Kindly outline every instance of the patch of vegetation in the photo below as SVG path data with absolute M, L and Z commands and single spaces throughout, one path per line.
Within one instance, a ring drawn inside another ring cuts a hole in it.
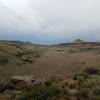
M 86 79 L 89 77 L 89 74 L 83 72 L 78 74 L 77 73 L 74 77 L 74 80 L 80 80 L 78 81 Z
M 68 50 L 69 53 L 72 54 L 76 52 L 74 49 L 72 49 Z
M 24 50 L 26 51 L 17 52 L 15 56 L 19 59 L 23 61 L 25 64 L 25 62 L 32 63 L 36 61 L 36 59 L 40 57 L 41 56 L 41 52 L 37 50 Z
M 65 51 L 62 49 L 60 49 L 55 51 L 60 52 Z
M 5 56 L 0 56 L 0 65 L 7 65 L 8 63 L 9 62 L 7 57 Z
M 37 50 L 31 51 L 33 50 L 24 50 L 26 51 L 17 52 L 16 57 L 20 57 L 19 58 L 25 55 L 32 55 L 34 57 L 40 57 L 40 52 Z
M 94 75 L 100 76 L 97 74 L 99 70 L 98 68 L 93 68 L 89 67 L 91 68 L 86 68 L 83 72 L 74 76 L 74 80 L 69 81 L 69 80 L 64 81 L 60 83 L 58 82 L 48 81 L 44 83 L 37 88 L 35 88 L 36 90 L 27 91 L 20 99 L 21 100 L 60 100 L 61 97 L 62 99 L 63 100 L 73 100 L 72 98 L 76 98 L 75 100 L 99 100 L 100 98 L 100 87 L 99 89 L 100 81 L 99 84 L 96 84 L 96 80 L 95 80 L 91 78 L 90 79 L 90 75 L 92 77 L 91 75 L 96 74 Z M 94 81 L 92 84 L 92 80 Z
M 44 80 L 41 84 L 37 84 L 30 86 L 29 85 L 27 89 L 22 89 L 24 90 L 19 89 L 20 91 L 24 91 L 23 92 L 17 99 L 15 98 L 12 100 L 100 100 L 100 75 L 96 73 L 100 72 L 100 70 L 99 69 L 94 67 L 94 68 L 88 67 L 90 68 L 87 68 L 82 72 L 78 74 L 77 73 L 74 77 L 74 79 L 66 79 L 65 81 L 65 79 L 61 81 L 56 81 L 49 79 L 45 81 Z M 92 72 L 92 74 L 90 73 Z M 92 71 L 91 70 L 92 68 Z
M 81 88 L 80 90 L 80 94 L 82 97 L 83 98 L 89 98 L 90 93 L 90 89 L 88 88 Z
M 33 88 L 32 90 L 28 91 L 20 98 L 18 99 L 21 100 L 57 100 L 57 97 L 60 92 L 60 90 L 58 86 L 54 84 L 47 85 L 43 84 L 39 87 Z
M 83 65 L 87 63 L 83 62 L 81 62 L 82 65 L 83 63 Z
M 85 51 L 90 51 L 94 49 L 88 47 L 86 48 L 81 48 L 78 50 Z
M 83 71 L 86 73 L 91 75 L 95 74 L 99 74 L 100 70 L 98 68 L 94 67 L 91 67 L 87 68 Z

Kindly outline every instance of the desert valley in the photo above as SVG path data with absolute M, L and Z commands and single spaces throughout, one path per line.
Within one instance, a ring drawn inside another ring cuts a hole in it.
M 78 39 L 70 43 L 64 43 L 53 45 L 40 45 L 32 44 L 31 42 L 11 41 L 0 41 L 0 95 L 0 100 L 100 100 L 100 93 L 99 89 L 100 83 L 100 43 L 98 42 L 86 42 L 79 39 Z M 96 93 L 98 94 L 93 95 L 94 91 L 98 92 Z M 95 84 L 97 88 L 93 88 Z M 92 96 L 91 98 L 91 94 L 93 94 Z M 37 95 L 35 94 L 38 93 Z
M 15 75 L 34 75 L 38 78 L 42 79 L 45 78 L 59 75 L 63 75 L 68 78 L 74 75 L 78 72 L 81 71 L 87 67 L 94 67 L 92 66 L 99 67 L 100 65 L 100 43 L 96 42 L 81 42 L 81 40 L 77 41 L 77 40 L 72 43 L 67 43 L 55 45 L 37 45 L 29 43 L 26 43 L 18 41 L 1 41 L 0 44 L 0 80 L 8 78 Z

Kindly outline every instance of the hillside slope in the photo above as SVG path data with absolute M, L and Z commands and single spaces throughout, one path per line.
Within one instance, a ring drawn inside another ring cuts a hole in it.
M 65 45 L 47 46 L 43 46 L 28 44 L 22 43 L 15 41 L 7 42 L 9 41 L 1 41 L 0 44 L 0 80 L 5 79 L 7 79 L 12 76 L 17 75 L 34 75 L 39 78 L 45 78 L 53 76 L 62 75 L 63 75 L 66 77 L 70 77 L 87 67 L 93 66 L 98 67 L 100 67 L 100 44 L 91 43 L 85 44 L 73 44 Z

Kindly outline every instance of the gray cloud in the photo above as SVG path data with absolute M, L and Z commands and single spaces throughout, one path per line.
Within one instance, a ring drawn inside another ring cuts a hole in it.
M 26 36 L 29 35 L 34 38 L 41 39 L 51 39 L 55 40 L 59 39 L 61 40 L 65 39 L 67 40 L 75 38 L 82 38 L 87 40 L 100 41 L 100 1 L 98 0 L 0 0 L 0 29 L 1 33 L 0 34 L 3 33 L 7 34 L 12 33 L 17 35 L 18 34 L 26 34 Z

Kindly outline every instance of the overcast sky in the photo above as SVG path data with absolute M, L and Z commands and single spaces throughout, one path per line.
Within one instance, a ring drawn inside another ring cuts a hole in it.
M 63 42 L 68 42 L 72 41 L 77 38 L 78 38 L 89 41 L 100 41 L 100 0 L 0 0 L 0 39 L 6 40 L 5 39 L 29 41 L 29 40 L 35 43 L 46 44 L 51 44 Z

